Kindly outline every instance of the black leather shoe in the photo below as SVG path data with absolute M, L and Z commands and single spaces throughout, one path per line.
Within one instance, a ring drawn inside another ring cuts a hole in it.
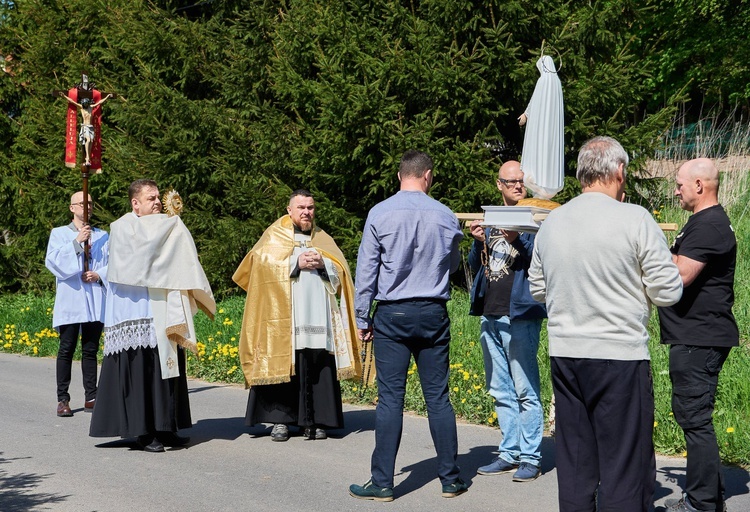
M 156 439 L 160 442 L 165 446 L 174 447 L 179 447 L 184 446 L 189 443 L 190 439 L 189 437 L 183 437 L 178 435 L 174 432 L 157 432 Z
M 304 435 L 305 439 L 310 440 L 322 440 L 327 439 L 327 435 L 326 431 L 320 428 L 306 427 L 304 431 Z
M 145 452 L 154 453 L 164 452 L 165 450 L 164 445 L 158 440 L 152 436 L 148 435 L 138 436 L 137 442 L 138 446 Z

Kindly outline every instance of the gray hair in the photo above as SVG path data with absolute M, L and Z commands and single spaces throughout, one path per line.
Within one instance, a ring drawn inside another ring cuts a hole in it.
M 615 179 L 619 165 L 623 163 L 623 178 L 625 178 L 625 170 L 629 162 L 627 153 L 619 142 L 613 138 L 605 136 L 597 136 L 584 143 L 580 150 L 578 155 L 576 176 L 582 187 L 588 187 L 598 182 L 609 183 Z

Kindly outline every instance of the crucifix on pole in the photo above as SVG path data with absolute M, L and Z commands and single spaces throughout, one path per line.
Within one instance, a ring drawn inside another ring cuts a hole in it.
M 81 168 L 83 200 L 83 222 L 88 225 L 90 212 L 89 197 L 89 176 L 92 171 L 96 174 L 101 173 L 101 124 L 102 112 L 101 105 L 107 100 L 117 96 L 113 93 L 105 94 L 95 88 L 95 84 L 88 79 L 88 74 L 84 72 L 80 83 L 67 91 L 57 90 L 53 91 L 53 96 L 65 98 L 68 102 L 66 133 L 65 165 L 70 168 L 75 168 L 77 163 L 77 146 L 81 146 L 83 150 L 83 162 Z M 83 267 L 84 271 L 88 271 L 89 259 L 89 242 L 84 244 L 84 260 Z M 80 130 L 76 134 L 78 110 L 81 114 L 81 123 Z

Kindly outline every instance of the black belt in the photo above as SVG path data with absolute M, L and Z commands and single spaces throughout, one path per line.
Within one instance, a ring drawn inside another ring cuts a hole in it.
M 447 305 L 447 299 L 437 298 L 408 298 L 410 299 L 388 300 L 382 300 L 378 301 L 378 304 L 385 305 L 397 304 L 412 303 L 427 303 L 432 304 Z

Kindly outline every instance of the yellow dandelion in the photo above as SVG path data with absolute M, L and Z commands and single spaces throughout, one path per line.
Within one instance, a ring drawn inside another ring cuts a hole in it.
M 223 314 L 224 313 L 224 309 L 222 308 L 220 308 L 218 312 L 219 314 Z
M 493 417 L 489 417 L 487 420 L 487 423 L 491 424 L 494 423 L 495 419 Z
M 466 402 L 466 398 L 462 398 L 461 401 L 461 403 L 465 403 Z
M 687 451 L 683 451 L 682 454 L 683 457 L 687 457 Z
M 454 393 L 455 392 L 458 392 L 459 390 L 459 389 L 457 386 L 453 388 Z
M 409 375 L 413 375 L 415 372 L 412 370 L 410 370 L 406 373 Z
M 233 342 L 236 341 L 236 337 L 231 337 L 230 340 L 231 341 Z
M 497 412 L 493 412 L 492 415 L 492 417 L 496 419 L 497 417 Z
M 352 391 L 356 391 L 354 392 L 358 391 L 358 387 L 357 386 L 353 386 L 352 389 Z
M 654 425 L 653 425 L 655 429 L 658 425 L 658 421 L 654 421 Z
M 728 427 L 726 430 L 727 433 L 734 433 L 735 431 L 734 427 Z

